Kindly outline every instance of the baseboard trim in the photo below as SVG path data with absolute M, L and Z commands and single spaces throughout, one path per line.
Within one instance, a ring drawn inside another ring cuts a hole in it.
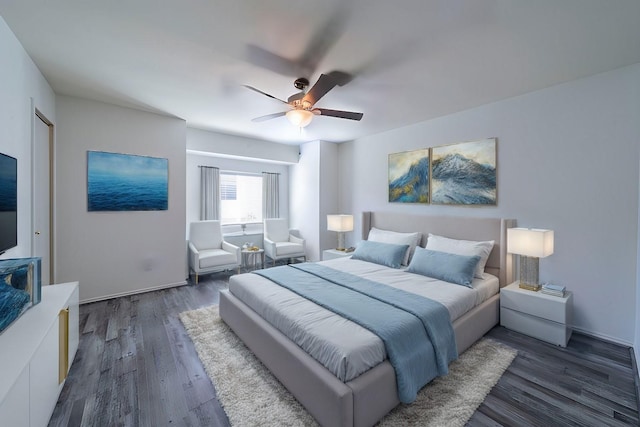
M 632 367 L 634 378 L 635 389 L 636 393 L 637 407 L 640 408 L 640 374 L 638 370 L 638 361 L 636 358 L 634 347 L 630 347 L 630 352 Z
M 129 291 L 92 298 L 87 299 L 83 299 L 78 302 L 81 304 L 85 304 L 112 299 L 120 297 L 127 296 L 149 292 L 159 290 L 176 287 L 183 286 L 189 283 L 185 280 L 185 281 L 167 284 Z
M 626 347 L 633 347 L 633 344 L 630 342 L 606 335 L 607 334 L 602 334 L 582 329 L 578 327 L 572 326 L 573 331 L 605 341 L 607 341 L 616 344 L 622 345 Z

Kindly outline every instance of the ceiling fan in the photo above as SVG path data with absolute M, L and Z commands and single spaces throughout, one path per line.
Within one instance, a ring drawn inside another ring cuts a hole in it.
M 342 86 L 350 81 L 352 78 L 349 74 L 338 71 L 334 71 L 328 74 L 322 74 L 316 83 L 305 93 L 305 89 L 309 86 L 309 80 L 305 78 L 299 78 L 295 80 L 294 86 L 301 91 L 291 96 L 285 101 L 249 85 L 243 85 L 247 88 L 288 105 L 290 110 L 271 114 L 252 119 L 253 122 L 260 122 L 283 116 L 287 117 L 291 123 L 300 128 L 307 126 L 312 120 L 315 115 L 320 115 L 353 120 L 359 121 L 363 118 L 363 113 L 359 113 L 346 111 L 318 108 L 314 107 L 318 100 L 336 86 Z

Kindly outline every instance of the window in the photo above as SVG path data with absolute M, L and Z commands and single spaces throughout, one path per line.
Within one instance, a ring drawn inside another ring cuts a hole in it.
M 262 176 L 255 175 L 221 172 L 220 174 L 221 224 L 251 223 L 262 222 Z

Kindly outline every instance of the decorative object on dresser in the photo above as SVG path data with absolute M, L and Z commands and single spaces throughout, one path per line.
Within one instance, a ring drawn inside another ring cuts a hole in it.
M 345 251 L 345 237 L 343 233 L 353 231 L 354 226 L 354 222 L 353 215 L 337 214 L 327 215 L 327 231 L 334 231 L 338 233 L 338 246 L 336 249 L 339 251 Z
M 25 312 L 29 308 L 41 302 L 41 259 L 37 257 L 35 258 L 26 258 L 8 259 L 0 260 L 0 333 Z
M 539 292 L 533 292 L 520 288 L 518 282 L 513 283 L 501 289 L 500 294 L 500 324 L 507 328 L 562 347 L 566 347 L 572 332 L 570 325 L 572 320 L 572 292 L 566 291 L 562 297 L 549 295 Z
M 536 291 L 540 289 L 539 278 L 539 258 L 543 258 L 553 254 L 554 248 L 554 234 L 553 230 L 520 228 L 512 228 L 507 230 L 507 250 L 509 253 L 519 255 L 520 260 L 519 267 L 520 288 Z

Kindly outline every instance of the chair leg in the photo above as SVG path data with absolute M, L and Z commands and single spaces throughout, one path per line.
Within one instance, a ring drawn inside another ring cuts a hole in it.
M 196 271 L 195 276 L 195 283 L 197 286 L 198 282 L 198 274 Z

